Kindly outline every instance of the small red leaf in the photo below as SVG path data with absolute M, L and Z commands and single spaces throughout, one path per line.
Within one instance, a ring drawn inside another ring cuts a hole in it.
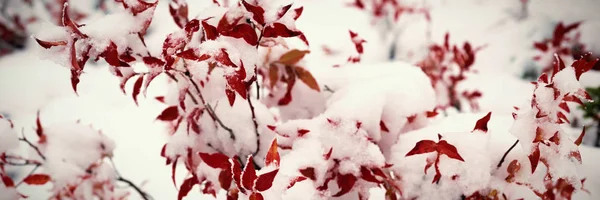
M 255 6 L 250 4 L 244 0 L 242 2 L 247 11 L 253 14 L 253 19 L 258 23 L 262 25 L 264 25 L 265 24 L 264 13 L 265 12 L 263 8 L 259 6 Z
M 228 169 L 224 170 L 222 170 L 219 175 L 219 181 L 221 188 L 227 190 L 231 187 L 232 175 L 231 171 Z
M 491 112 L 487 112 L 489 113 L 477 121 L 475 126 L 473 130 L 473 131 L 478 130 L 483 131 L 481 132 L 487 133 L 488 129 L 488 125 L 487 125 L 491 117 Z
M 173 183 L 176 188 L 177 186 L 175 177 L 176 173 L 176 167 L 178 162 L 177 162 L 179 157 L 176 157 L 173 163 L 172 164 L 172 171 L 171 178 Z M 166 148 L 166 145 L 165 146 Z
M 340 186 L 340 191 L 337 193 L 332 196 L 334 197 L 339 197 L 349 192 L 353 187 L 357 180 L 357 179 L 354 175 L 350 174 L 345 174 L 337 177 L 337 181 L 339 188 Z
M 273 181 L 279 170 L 280 169 L 277 169 L 272 171 L 258 176 L 257 180 L 256 181 L 255 189 L 259 191 L 260 192 L 267 190 L 272 187 Z
M 298 137 L 301 137 L 310 132 L 309 130 L 305 129 L 299 129 L 298 132 Z
M 233 27 L 232 31 L 223 32 L 223 35 L 232 37 L 237 38 L 242 38 L 249 44 L 255 47 L 258 43 L 258 37 L 254 29 L 248 24 L 240 24 Z
M 409 156 L 426 153 L 435 152 L 437 148 L 437 143 L 431 140 L 422 140 L 418 142 L 417 142 L 414 148 L 408 152 L 405 156 Z
M 299 176 L 295 178 L 294 178 L 287 187 L 287 189 L 291 188 L 292 187 L 297 183 L 302 181 L 307 180 L 307 178 L 303 176 Z
M 268 127 L 271 131 L 275 131 L 276 130 L 276 126 L 271 125 L 267 125 L 267 129 Z
M 360 168 L 361 174 L 361 178 L 367 181 L 375 183 L 380 183 L 380 181 L 376 179 L 376 178 L 369 169 L 368 170 L 365 166 L 361 166 L 361 170 Z
M 245 189 L 249 190 L 253 190 L 256 178 L 257 178 L 255 169 L 253 164 L 252 155 L 250 155 L 247 160 L 246 165 L 243 172 L 241 179 L 242 184 Z
M 531 170 L 532 174 L 534 173 L 536 169 L 540 158 L 540 154 L 539 147 L 535 146 L 537 147 L 534 147 L 534 151 L 529 155 L 528 156 L 529 160 L 531 164 Z
M 49 175 L 45 174 L 32 174 L 23 179 L 23 183 L 24 182 L 30 185 L 43 185 L 50 181 L 51 179 L 51 177 Z
M 263 196 L 262 195 L 262 194 L 255 192 L 254 192 L 249 196 L 249 200 L 264 200 Z
M 162 111 L 162 112 L 157 118 L 157 120 L 166 121 L 172 121 L 178 118 L 179 116 L 178 106 L 171 106 Z
M 437 145 L 437 150 L 440 155 L 444 154 L 448 156 L 450 158 L 462 161 L 464 161 L 464 160 L 460 155 L 457 150 L 456 147 L 448 143 L 444 140 L 441 140 Z
M 304 169 L 300 169 L 299 171 L 303 176 L 308 178 L 312 180 L 316 180 L 314 168 L 312 167 L 308 167 Z
M 331 147 L 328 152 L 328 153 L 325 154 L 324 157 L 325 160 L 329 160 L 332 154 L 332 152 L 333 148 Z
M 294 9 L 295 14 L 294 19 L 295 20 L 297 20 L 301 15 L 303 11 L 303 7 L 299 7 L 299 8 Z
M 272 38 L 281 37 L 293 37 L 298 36 L 302 34 L 300 31 L 294 31 L 287 28 L 284 24 L 280 23 L 272 23 L 274 24 L 265 27 L 263 31 L 263 37 L 268 37 Z
M 208 165 L 213 168 L 217 168 L 225 170 L 230 170 L 231 163 L 230 165 L 229 161 L 229 157 L 221 153 L 208 154 L 206 153 L 200 152 L 198 153 L 202 160 Z
M 279 11 L 278 9 L 277 16 L 277 20 L 281 18 L 287 13 L 290 8 L 291 8 L 292 4 L 289 4 L 289 5 L 282 7 Z
M 133 89 L 132 96 L 136 105 L 138 105 L 137 96 L 139 95 L 143 81 L 143 75 L 142 75 L 138 77 L 138 78 L 134 84 Z
M 235 101 L 235 96 L 236 98 L 235 92 L 231 91 L 233 90 L 227 89 L 226 88 L 225 92 L 228 99 L 228 101 L 230 105 L 230 106 L 234 106 L 233 105 Z
M 197 178 L 195 177 L 190 177 L 184 181 L 180 187 L 178 195 L 178 200 L 182 200 L 189 192 L 193 187 L 195 185 L 199 183 Z
M 0 177 L 5 186 L 5 187 L 10 188 L 15 187 L 15 185 L 13 181 L 10 176 L 3 174 L 5 173 L 0 173 Z
M 231 171 L 233 172 L 233 178 L 237 186 L 240 191 L 245 192 L 241 185 L 241 167 L 242 167 L 238 160 L 238 158 L 237 156 L 231 159 L 232 164 L 233 163 L 231 167 Z
M 265 166 L 267 166 L 274 162 L 275 164 L 275 166 L 279 166 L 279 153 L 277 150 L 277 138 L 275 138 L 271 144 L 271 147 L 269 147 L 269 152 L 267 152 L 267 155 L 265 161 Z
M 574 142 L 577 146 L 581 145 L 583 138 L 585 135 L 585 130 L 586 130 L 584 126 L 580 135 Z
M 202 25 L 205 32 L 205 35 L 206 39 L 210 40 L 214 40 L 216 39 L 218 35 L 217 28 L 211 25 L 204 21 L 202 21 Z
M 385 132 L 389 132 L 389 130 L 383 121 L 381 120 L 379 124 L 380 126 L 380 130 Z

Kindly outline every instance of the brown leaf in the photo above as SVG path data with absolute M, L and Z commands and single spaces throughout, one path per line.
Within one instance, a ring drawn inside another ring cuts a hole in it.
M 301 67 L 295 67 L 295 71 L 297 75 L 298 78 L 303 82 L 310 88 L 318 92 L 320 92 L 320 88 L 317 82 L 310 72 Z
M 274 64 L 271 64 L 269 68 L 269 78 L 270 88 L 273 88 L 276 83 L 277 82 L 279 77 L 279 73 L 278 66 Z
M 306 54 L 310 53 L 310 51 L 306 50 L 302 50 L 294 49 L 282 55 L 278 61 L 278 62 L 283 64 L 286 65 L 293 65 L 295 64 L 303 58 Z

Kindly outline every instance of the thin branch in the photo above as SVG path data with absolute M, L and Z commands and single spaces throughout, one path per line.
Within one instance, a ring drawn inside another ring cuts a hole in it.
M 231 140 L 235 140 L 235 136 L 232 129 L 224 125 L 222 121 L 218 118 L 212 107 L 208 104 L 206 104 L 205 107 L 206 107 L 209 114 L 222 128 L 229 132 Z
M 326 85 L 324 85 L 324 91 L 327 91 L 333 93 L 336 92 L 330 88 Z
M 500 168 L 502 164 L 505 160 L 506 157 L 511 150 L 518 144 L 519 140 L 516 140 L 514 144 L 506 151 L 499 162 L 497 166 L 497 168 Z
M 254 153 L 253 152 L 253 156 L 256 156 L 258 153 L 260 149 L 260 140 L 258 128 L 258 124 L 256 118 L 254 107 L 250 98 L 250 95 L 248 95 L 247 98 L 246 98 L 249 105 L 251 111 L 254 128 L 256 136 L 256 149 Z
M 19 166 L 35 166 L 40 165 L 40 163 L 32 162 L 28 160 L 23 163 L 9 162 L 11 161 L 4 162 L 0 162 L 0 164 L 4 165 Z
M 151 196 L 143 191 L 132 182 L 127 179 L 124 178 L 119 176 L 117 179 L 119 181 L 126 183 L 131 187 L 135 189 L 140 196 L 145 200 L 147 200 L 154 199 Z
M 36 151 L 39 156 L 44 160 L 46 160 L 46 158 L 41 152 L 38 147 L 31 143 L 25 136 L 23 130 L 22 132 L 22 138 L 19 138 L 20 141 L 24 141 L 25 142 Z

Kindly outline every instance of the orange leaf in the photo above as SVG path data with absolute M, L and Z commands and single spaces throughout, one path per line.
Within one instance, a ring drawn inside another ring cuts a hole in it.
M 47 182 L 51 180 L 50 176 L 49 176 L 46 174 L 31 174 L 22 181 L 30 185 L 43 185 L 47 183 Z
M 277 166 L 279 166 L 280 158 L 278 151 L 277 139 L 274 139 L 272 143 L 266 156 L 265 165 L 267 166 L 273 163 Z
M 306 54 L 310 52 L 311 51 L 305 50 L 301 50 L 294 49 L 282 55 L 278 61 L 278 62 L 283 64 L 286 65 L 293 65 L 300 61 L 305 55 Z
M 279 76 L 279 73 L 278 66 L 271 64 L 269 70 L 269 78 L 270 88 L 273 88 L 275 84 L 278 80 Z
M 301 67 L 295 67 L 295 71 L 297 75 L 298 78 L 307 85 L 308 85 L 308 87 L 316 91 L 320 92 L 320 88 L 317 82 L 310 72 Z

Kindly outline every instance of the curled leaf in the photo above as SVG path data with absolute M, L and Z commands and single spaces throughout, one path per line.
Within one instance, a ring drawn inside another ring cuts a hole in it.
M 318 92 L 320 92 L 320 88 L 317 82 L 310 72 L 301 67 L 296 67 L 294 68 L 298 78 L 303 82 L 310 88 Z

